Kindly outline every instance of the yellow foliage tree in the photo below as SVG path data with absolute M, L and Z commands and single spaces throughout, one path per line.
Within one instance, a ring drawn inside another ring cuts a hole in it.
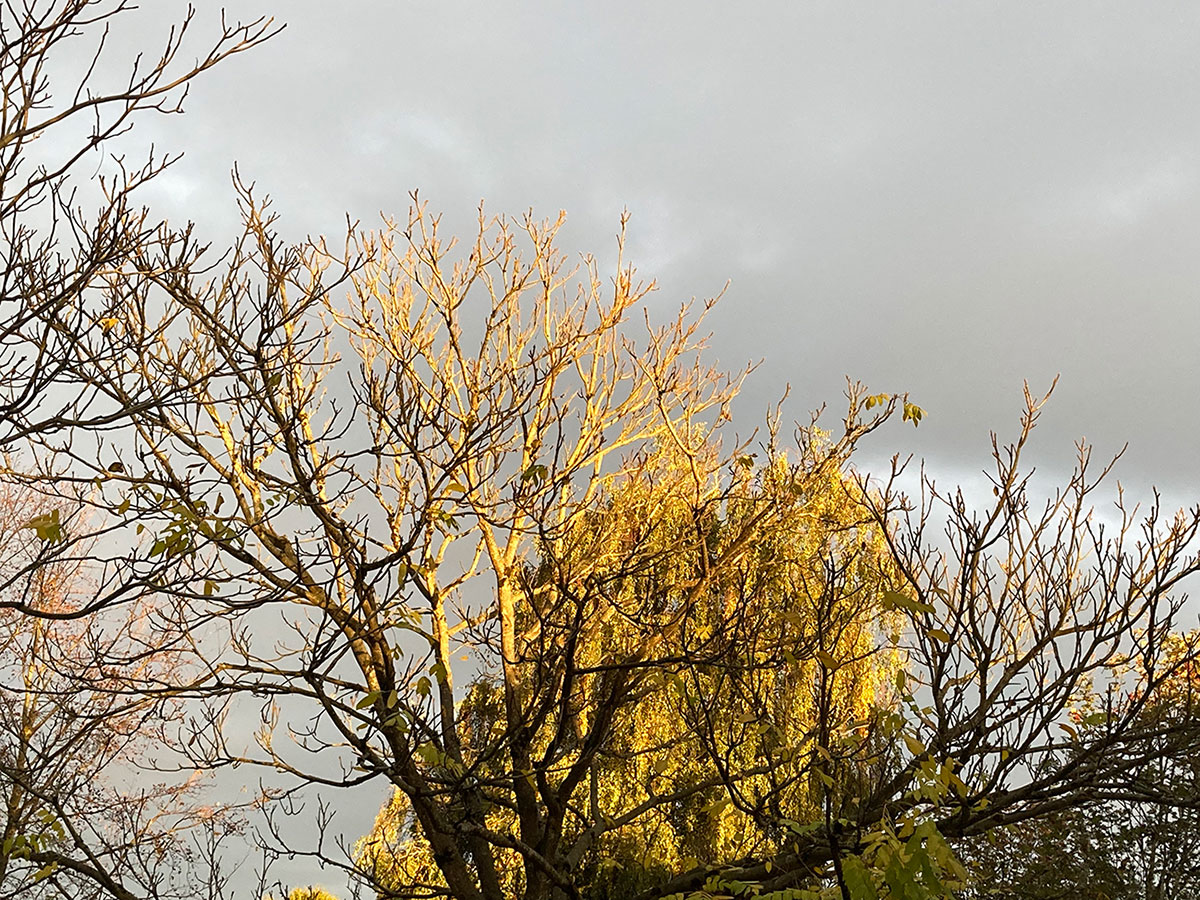
M 658 444 L 635 469 L 605 479 L 590 512 L 541 551 L 521 574 L 522 590 L 530 602 L 520 620 L 518 657 L 530 661 L 526 681 L 538 682 L 570 646 L 570 665 L 582 672 L 575 691 L 540 724 L 551 733 L 569 727 L 581 738 L 606 711 L 604 672 L 635 655 L 648 640 L 664 643 L 658 664 L 614 714 L 579 810 L 570 814 L 564 836 L 589 897 L 622 897 L 646 888 L 678 871 L 780 852 L 791 833 L 784 823 L 810 822 L 861 792 L 873 752 L 848 752 L 847 738 L 869 732 L 880 710 L 889 708 L 903 656 L 887 639 L 901 624 L 881 598 L 896 585 L 882 533 L 866 516 L 859 484 L 828 451 L 826 436 L 814 430 L 799 459 L 790 461 L 770 443 L 763 466 L 743 453 L 724 466 L 715 446 L 688 456 L 671 443 Z M 396 791 L 358 847 L 358 857 L 387 895 L 445 886 L 405 795 Z M 487 761 L 506 732 L 501 686 L 493 674 L 474 679 L 462 704 L 464 765 L 489 785 L 489 828 L 500 835 L 518 829 L 514 799 Z M 715 575 L 700 595 L 688 594 L 704 557 L 679 552 L 697 541 L 712 555 L 729 539 L 747 539 L 754 549 Z M 524 890 L 519 854 L 503 853 L 504 890 L 513 897 Z M 562 588 L 589 581 L 601 587 L 580 609 Z M 686 499 L 700 491 L 718 501 L 701 514 Z M 579 748 L 557 760 L 564 772 L 578 756 Z

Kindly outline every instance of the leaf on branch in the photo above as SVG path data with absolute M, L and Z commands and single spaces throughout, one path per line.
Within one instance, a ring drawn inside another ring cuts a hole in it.
M 860 858 L 856 856 L 850 856 L 842 861 L 842 873 L 846 886 L 849 890 L 852 900 L 878 900 L 879 895 L 868 870 Z
M 919 756 L 925 753 L 927 748 L 921 741 L 905 732 L 902 736 L 905 743 L 910 752 L 915 756 Z
M 910 597 L 902 592 L 890 590 L 884 590 L 881 595 L 884 605 L 891 608 L 901 609 L 916 613 L 933 613 L 935 609 L 932 605 Z
M 545 481 L 549 473 L 547 467 L 541 464 L 533 464 L 527 468 L 521 476 L 521 481 L 538 483 Z
M 914 427 L 918 426 L 925 413 L 922 408 L 905 400 L 903 408 L 903 421 L 912 421 Z
M 45 543 L 54 543 L 61 542 L 65 537 L 61 524 L 59 511 L 55 509 L 48 513 L 36 516 L 29 520 L 25 526 L 35 531 L 37 538 Z
M 838 661 L 829 652 L 822 649 L 817 649 L 814 654 L 815 658 L 825 667 L 832 670 L 838 668 Z

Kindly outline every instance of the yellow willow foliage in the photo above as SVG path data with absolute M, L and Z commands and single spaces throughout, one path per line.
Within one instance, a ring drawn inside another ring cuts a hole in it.
M 287 900 L 339 900 L 336 896 L 320 887 L 310 886 L 293 888 L 287 895 Z M 268 895 L 267 900 L 272 900 Z
M 592 897 L 619 896 L 691 866 L 777 850 L 787 835 L 764 820 L 806 822 L 819 814 L 830 776 L 820 759 L 893 698 L 890 691 L 903 660 L 886 639 L 895 615 L 882 609 L 880 594 L 893 586 L 882 536 L 863 516 L 861 488 L 836 460 L 823 460 L 818 442 L 797 465 L 776 452 L 761 466 L 747 456 L 722 474 L 715 448 L 688 449 L 688 442 L 667 440 L 619 480 L 607 479 L 594 505 L 523 570 L 520 631 L 530 683 L 555 676 L 545 662 L 557 645 L 568 645 L 577 676 L 567 703 L 547 711 L 540 730 L 575 729 L 580 746 L 555 769 L 564 772 L 584 749 L 583 737 L 604 707 L 607 663 L 626 661 L 648 640 L 670 642 L 658 655 L 666 660 L 635 685 L 636 702 L 619 706 L 612 737 L 597 752 L 596 775 L 587 787 L 587 809 L 572 838 L 594 820 L 623 824 L 602 833 L 576 865 L 591 870 Z M 441 885 L 428 845 L 418 836 L 407 800 L 398 792 L 381 811 L 374 828 L 358 845 L 359 858 L 383 886 Z M 470 687 L 460 706 L 465 758 L 481 783 L 503 789 L 502 755 L 485 753 L 502 742 L 506 726 L 501 691 L 491 677 L 481 675 Z M 752 527 L 753 550 L 694 590 L 707 558 Z M 498 834 L 515 834 L 516 815 L 499 796 L 487 825 Z M 518 855 L 500 850 L 508 890 L 518 895 L 522 876 Z M 721 644 L 726 626 L 737 621 L 740 639 L 731 656 Z M 717 761 L 742 774 L 734 784 L 723 781 Z M 574 587 L 587 581 L 586 602 L 574 603 Z

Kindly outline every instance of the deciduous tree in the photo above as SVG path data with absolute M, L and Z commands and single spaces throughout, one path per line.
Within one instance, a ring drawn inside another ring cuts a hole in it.
M 224 882 L 216 849 L 224 833 L 235 834 L 241 829 L 235 804 L 208 805 L 198 795 L 201 773 L 175 773 L 178 762 L 162 752 L 163 739 L 180 725 L 179 705 L 159 689 L 177 654 L 154 631 L 152 610 L 140 603 L 108 611 L 103 617 L 75 618 L 78 603 L 89 598 L 86 561 L 65 559 L 51 565 L 38 562 L 43 550 L 35 522 L 44 516 L 42 498 L 8 488 L 0 490 L 0 544 L 6 551 L 0 566 L 4 602 L 37 612 L 31 616 L 0 609 L 0 798 L 4 812 L 0 846 L 0 897 L 191 898 L 200 889 L 218 897 Z
M 161 60 L 110 93 L 95 92 L 88 73 L 73 101 L 51 103 L 43 62 L 64 42 L 126 10 L 123 3 L 61 2 L 6 8 L 1 205 L 4 477 L 42 498 L 26 535 L 36 552 L 6 581 L 16 636 L 37 641 L 46 620 L 77 619 L 89 635 L 55 676 L 104 695 L 97 709 L 152 712 L 164 751 L 200 770 L 239 765 L 328 790 L 372 782 L 398 799 L 370 844 L 339 858 L 326 842 L 309 851 L 390 896 L 582 898 L 609 894 L 871 898 L 944 896 L 966 877 L 947 843 L 1127 795 L 1179 804 L 1172 787 L 1140 778 L 1152 760 L 1187 760 L 1198 749 L 1195 716 L 1148 716 L 1196 663 L 1197 645 L 1181 628 L 1183 580 L 1195 572 L 1200 513 L 1119 507 L 1110 527 L 1091 512 L 1099 483 L 1086 447 L 1066 484 L 1042 504 L 1020 460 L 1042 403 L 1031 395 L 1017 443 L 994 448 L 994 503 L 985 509 L 922 478 L 914 500 L 905 497 L 905 463 L 874 483 L 850 464 L 856 445 L 891 417 L 920 420 L 907 397 L 850 390 L 847 416 L 833 435 L 768 426 L 757 444 L 730 437 L 729 405 L 742 380 L 708 363 L 701 308 L 661 309 L 622 258 L 607 275 L 590 258 L 573 268 L 555 245 L 559 221 L 480 219 L 477 234 L 459 248 L 422 204 L 375 231 L 351 230 L 345 246 L 281 241 L 268 206 L 239 182 L 245 232 L 224 255 L 212 253 L 186 228 L 151 227 L 129 198 L 161 165 L 116 172 L 97 216 L 85 219 L 68 200 L 71 167 L 145 109 L 169 110 L 189 77 L 267 35 L 266 23 L 226 30 L 211 53 L 176 72 L 180 31 Z M 149 850 L 144 839 L 89 856 L 85 882 L 112 896 L 156 896 L 168 884 L 129 868 Z M 14 588 L 84 560 L 90 594 L 60 610 Z M 93 112 L 98 123 L 67 157 L 36 168 L 32 140 Z M 47 798 L 72 853 L 97 844 L 66 835 L 89 814 Z M 55 687 L 12 681 L 56 722 Z M 262 711 L 257 743 L 235 727 L 252 705 Z M 180 729 L 161 728 L 166 702 L 189 715 Z M 35 783 L 13 762 L 9 798 Z M 257 836 L 269 852 L 297 853 L 267 830 Z M 33 855 L 5 853 L 21 879 Z M 170 652 L 167 669 L 129 664 Z
M 111 45 L 123 29 L 136 27 L 137 9 L 127 0 L 4 0 L 0 14 L 0 296 L 0 447 L 32 429 L 86 420 L 98 426 L 87 387 L 72 382 L 62 364 L 68 348 L 62 334 L 112 327 L 96 297 L 97 288 L 116 279 L 130 283 L 139 277 L 130 264 L 136 254 L 163 241 L 169 229 L 152 218 L 139 200 L 139 190 L 179 157 L 151 150 L 143 160 L 113 155 L 112 143 L 147 115 L 180 113 L 191 80 L 211 67 L 262 42 L 274 33 L 271 19 L 222 24 L 207 46 L 201 46 L 194 10 L 190 8 L 159 44 L 123 61 L 114 58 Z
M 632 329 L 648 289 L 624 266 L 606 284 L 590 262 L 575 281 L 552 243 L 557 224 L 487 222 L 459 256 L 419 204 L 404 225 L 351 236 L 347 252 L 281 245 L 261 204 L 243 187 L 247 234 L 218 275 L 197 250 L 164 249 L 190 269 L 145 256 L 139 289 L 115 282 L 107 308 L 118 325 L 72 336 L 67 371 L 97 388 L 96 409 L 123 409 L 131 428 L 118 434 L 74 425 L 70 444 L 48 429 L 28 435 L 33 482 L 104 518 L 112 539 L 94 607 L 154 597 L 160 627 L 194 655 L 169 692 L 211 705 L 187 751 L 198 766 L 259 765 L 326 787 L 383 781 L 397 789 L 421 876 L 400 885 L 374 852 L 341 863 L 396 895 L 446 892 L 457 897 L 603 895 L 605 852 L 640 859 L 633 881 L 649 897 L 700 890 L 801 890 L 924 896 L 946 892 L 963 877 L 945 841 L 1086 804 L 1126 784 L 1169 735 L 1178 754 L 1196 746 L 1192 720 L 1151 723 L 1139 713 L 1192 661 L 1195 648 L 1177 635 L 1179 581 L 1195 570 L 1196 513 L 1137 521 L 1133 509 L 1109 532 L 1092 517 L 1088 451 L 1065 489 L 1037 508 L 1019 460 L 1041 405 L 1031 397 L 1019 442 L 996 452 L 995 506 L 983 513 L 930 485 L 912 509 L 898 488 L 902 467 L 875 488 L 846 469 L 854 445 L 895 411 L 920 416 L 903 398 L 850 391 L 850 410 L 836 439 L 802 428 L 788 461 L 772 428 L 759 466 L 720 436 L 736 383 L 700 361 L 699 319 L 688 311 Z M 267 697 L 257 752 L 245 751 L 220 727 L 225 711 L 250 696 Z M 1071 716 L 1086 704 L 1104 706 L 1103 729 L 1079 731 Z M 702 856 L 651 836 L 683 829 Z M 946 518 L 946 539 L 931 547 L 927 527 Z M 85 538 L 69 529 L 61 549 Z
M 789 657 L 811 670 L 811 655 L 870 655 L 869 641 L 822 630 L 848 627 L 811 609 L 812 598 L 787 580 L 824 578 L 822 566 L 780 544 L 775 569 L 762 563 L 766 535 L 786 518 L 819 514 L 807 496 L 837 475 L 854 442 L 888 417 L 897 399 L 861 421 L 855 405 L 841 437 L 810 453 L 804 466 L 777 462 L 751 479 L 715 439 L 736 383 L 699 362 L 698 319 L 685 310 L 634 342 L 630 318 L 649 291 L 623 266 L 608 286 L 588 263 L 575 293 L 552 238 L 558 225 L 524 224 L 528 263 L 512 227 L 485 223 L 465 258 L 451 262 L 435 222 L 418 206 L 406 226 L 354 237 L 350 255 L 336 261 L 323 246 L 284 248 L 246 191 L 247 237 L 219 279 L 144 258 L 142 289 L 115 286 L 107 310 L 119 324 L 75 336 L 68 366 L 133 423 L 119 437 L 75 426 L 69 447 L 45 430 L 30 436 L 30 456 L 45 467 L 26 477 L 107 515 L 105 528 L 145 535 L 138 546 L 106 555 L 97 608 L 137 595 L 159 597 L 157 626 L 196 653 L 174 694 L 219 703 L 247 693 L 275 697 L 257 753 L 236 751 L 219 730 L 186 748 L 199 764 L 256 763 L 325 785 L 386 778 L 405 795 L 448 890 L 467 897 L 504 894 L 503 858 L 515 855 L 527 896 L 575 893 L 583 853 L 609 831 L 636 827 L 664 802 L 649 793 L 639 807 L 605 809 L 596 798 L 612 748 L 635 722 L 630 712 L 672 676 L 685 689 L 740 695 L 761 705 L 787 703 L 765 673 Z M 767 762 L 747 752 L 750 722 L 712 721 L 693 698 L 692 751 L 725 761 L 700 783 L 677 786 L 675 803 L 762 776 L 763 789 L 738 801 L 761 833 L 796 777 L 770 788 Z M 303 696 L 317 715 L 294 748 L 280 747 L 271 728 L 286 705 Z M 491 722 L 454 692 L 455 673 L 484 671 L 500 714 Z M 776 583 L 776 603 L 748 601 L 746 579 Z M 487 816 L 497 806 L 511 810 L 515 828 L 497 832 Z M 350 285 L 349 302 L 334 294 L 329 273 Z M 859 584 L 853 603 L 875 602 Z M 848 568 L 829 589 L 851 581 Z

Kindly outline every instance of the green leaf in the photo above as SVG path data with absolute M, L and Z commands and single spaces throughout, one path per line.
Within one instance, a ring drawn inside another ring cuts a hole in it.
M 536 483 L 544 481 L 548 476 L 548 470 L 545 465 L 537 464 L 533 464 L 527 468 L 521 477 L 521 482 L 528 482 L 532 481 Z
M 928 636 L 943 643 L 950 643 L 952 639 L 948 633 L 941 629 L 935 628 L 933 629 L 929 629 L 926 633 Z
M 34 530 L 38 539 L 44 542 L 55 543 L 62 541 L 65 537 L 61 526 L 60 515 L 58 509 L 53 509 L 48 513 L 33 517 L 24 526 Z
M 868 870 L 860 858 L 856 856 L 850 856 L 842 861 L 842 873 L 846 886 L 850 893 L 852 900 L 879 900 L 879 895 Z
M 924 753 L 927 749 L 921 741 L 905 732 L 902 736 L 907 747 L 914 756 L 918 756 Z
M 387 727 L 394 728 L 403 734 L 407 734 L 409 729 L 407 716 L 403 710 L 398 709 L 388 715 L 382 720 L 382 724 Z
M 959 881 L 964 881 L 969 877 L 966 869 L 955 854 L 950 846 L 935 828 L 927 839 L 927 848 L 930 855 L 943 870 Z
M 436 767 L 443 766 L 445 762 L 445 755 L 432 743 L 425 743 L 418 746 L 415 752 L 424 762 L 430 766 Z

